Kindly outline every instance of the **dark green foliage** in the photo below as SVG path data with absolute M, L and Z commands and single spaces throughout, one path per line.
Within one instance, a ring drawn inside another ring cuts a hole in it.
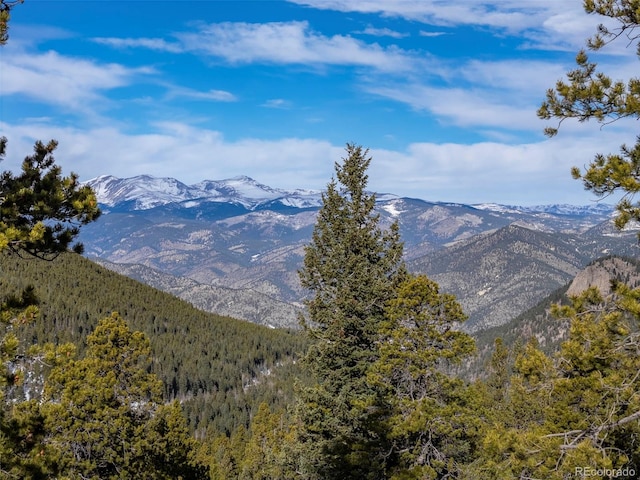
M 80 226 L 95 220 L 100 214 L 94 193 L 90 188 L 81 186 L 75 174 L 62 178 L 60 167 L 56 165 L 52 154 L 58 144 L 54 140 L 45 145 L 36 141 L 34 155 L 25 158 L 20 175 L 4 172 L 0 175 L 0 256 L 10 250 L 19 254 L 25 253 L 31 256 L 50 259 L 67 250 L 78 234 Z M 16 391 L 22 388 L 29 390 L 35 371 L 20 367 L 34 360 L 30 355 L 19 356 L 19 342 L 15 332 L 38 317 L 38 297 L 33 286 L 23 283 L 20 288 L 3 289 L 0 307 L 0 321 L 5 331 L 0 344 L 0 401 L 0 472 L 15 478 L 35 479 L 48 477 L 55 465 L 48 456 L 47 447 L 37 448 L 45 434 L 45 421 L 39 410 L 37 402 L 18 403 Z M 6 42 L 9 11 L 17 2 L 3 0 L 0 5 L 0 46 Z M 0 161 L 4 158 L 7 142 L 6 137 L 0 137 Z M 78 243 L 73 249 L 80 251 L 82 247 Z
M 386 232 L 378 226 L 379 218 L 374 212 L 375 196 L 366 192 L 367 178 L 366 172 L 371 160 L 360 146 L 347 145 L 347 155 L 342 165 L 336 164 L 336 179 L 329 183 L 310 244 L 305 251 L 304 267 L 300 273 L 302 285 L 310 290 L 313 296 L 306 302 L 309 316 L 304 325 L 314 342 L 305 359 L 305 365 L 316 383 L 300 392 L 299 415 L 302 426 L 300 438 L 306 474 L 311 478 L 384 478 L 384 461 L 388 448 L 379 420 L 381 412 L 368 408 L 382 392 L 366 380 L 367 369 L 377 358 L 377 340 L 386 302 L 393 296 L 396 286 L 406 274 L 402 258 L 403 249 L 396 223 Z
M 50 447 L 45 445 L 45 438 L 47 431 L 45 425 L 45 418 L 37 401 L 18 403 L 8 410 L 6 405 L 3 405 L 2 418 L 0 422 L 0 459 L 0 478 L 18 478 L 26 480 L 43 480 L 51 478 L 57 471 L 57 464 L 55 460 L 55 454 Z
M 455 476 L 471 454 L 478 439 L 479 420 L 471 392 L 461 380 L 447 375 L 444 368 L 449 364 L 458 362 L 473 352 L 474 342 L 470 336 L 455 327 L 467 318 L 453 295 L 440 292 L 437 284 L 424 276 L 415 276 L 398 285 L 395 298 L 387 302 L 386 317 L 380 328 L 379 358 L 370 368 L 368 380 L 385 392 L 383 411 L 389 412 L 382 422 L 391 445 L 386 462 L 386 473 L 389 479 L 428 479 Z
M 120 479 L 126 478 L 157 479 L 206 479 L 206 468 L 195 463 L 195 442 L 189 433 L 178 403 L 162 405 L 162 384 L 154 374 L 148 373 L 151 351 L 148 339 L 140 332 L 132 332 L 116 313 L 100 321 L 94 332 L 87 337 L 86 357 L 78 360 L 71 359 L 53 368 L 47 379 L 40 409 L 45 419 L 44 446 L 52 450 L 51 456 L 60 475 L 73 478 Z
M 300 478 L 296 468 L 296 428 L 286 411 L 277 408 L 273 413 L 267 403 L 262 403 L 255 414 L 248 430 L 242 427 L 235 431 L 230 438 L 225 436 L 219 436 L 203 447 L 202 456 L 207 459 L 212 479 L 221 479 L 237 478 L 245 480 L 283 480 Z
M 474 478 L 537 478 L 560 479 L 574 477 L 577 468 L 619 470 L 628 473 L 612 474 L 618 478 L 636 478 L 640 467 L 640 378 L 640 339 L 637 333 L 637 324 L 640 317 L 640 290 L 632 290 L 623 285 L 617 285 L 613 296 L 605 299 L 593 287 L 574 299 L 571 306 L 556 307 L 554 312 L 571 322 L 568 337 L 554 356 L 548 356 L 533 342 L 529 343 L 516 358 L 514 373 L 507 384 L 496 385 L 503 395 L 488 398 L 488 424 L 481 447 L 476 453 L 476 459 L 469 469 Z
M 186 302 L 108 270 L 76 254 L 63 254 L 51 262 L 5 254 L 0 256 L 0 287 L 5 292 L 18 294 L 27 285 L 32 284 L 40 301 L 41 316 L 34 322 L 20 326 L 16 332 L 23 341 L 23 351 L 33 344 L 74 342 L 82 355 L 86 336 L 96 327 L 96 320 L 117 310 L 133 329 L 144 332 L 150 339 L 153 359 L 151 369 L 162 381 L 165 400 L 180 399 L 189 420 L 190 428 L 202 436 L 209 430 L 212 435 L 232 431 L 240 424 L 247 426 L 252 412 L 262 400 L 282 405 L 292 397 L 291 362 L 305 347 L 305 341 L 299 333 L 268 328 L 233 319 L 199 311 Z M 280 372 L 286 373 L 289 378 L 282 378 Z
M 87 186 L 81 186 L 75 173 L 65 178 L 61 176 L 61 168 L 55 164 L 53 153 L 58 143 L 52 140 L 46 145 L 38 141 L 34 147 L 34 154 L 25 158 L 20 176 L 5 170 L 0 177 L 0 195 L 2 199 L 0 206 L 0 250 L 7 247 L 19 253 L 23 252 L 43 258 L 52 258 L 67 250 L 79 232 L 80 227 L 97 219 L 100 214 L 94 192 Z M 0 141 L 0 159 L 4 156 L 7 139 L 3 137 Z M 82 244 L 72 246 L 75 252 L 82 252 Z

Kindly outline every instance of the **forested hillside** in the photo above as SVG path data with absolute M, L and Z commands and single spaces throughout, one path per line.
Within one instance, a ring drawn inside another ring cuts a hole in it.
M 279 330 L 199 311 L 188 303 L 105 269 L 79 255 L 83 246 L 76 242 L 80 229 L 101 215 L 94 192 L 73 174 L 64 178 L 52 155 L 58 142 L 37 143 L 17 175 L 5 171 L 0 178 L 0 478 L 79 480 L 221 480 L 225 479 L 346 480 L 442 480 L 612 478 L 636 479 L 640 470 L 640 277 L 637 260 L 612 257 L 595 261 L 539 307 L 477 342 L 463 326 L 470 317 L 456 297 L 426 275 L 413 273 L 406 260 L 396 202 L 390 205 L 391 222 L 376 211 L 376 195 L 368 189 L 369 150 L 351 143 L 322 195 L 310 241 L 298 250 L 304 261 L 297 274 L 305 296 L 300 331 Z M 449 258 L 431 258 L 432 263 L 442 262 L 480 298 L 497 289 L 488 282 L 513 268 L 523 274 L 505 295 L 513 300 L 517 289 L 532 290 L 555 272 L 578 273 L 577 242 L 564 242 L 512 225 L 475 241 L 479 271 L 488 273 L 480 285 L 468 282 L 474 259 L 453 248 Z M 577 68 L 550 90 L 538 114 L 543 118 L 609 121 L 624 117 L 640 118 L 640 81 L 614 83 L 580 52 Z M 640 203 L 630 203 L 640 188 L 640 139 L 634 148 L 622 147 L 620 155 L 597 155 L 584 174 L 574 169 L 587 188 L 600 195 L 624 192 L 618 205 L 617 228 L 640 221 Z M 587 45 L 596 51 L 626 32 L 632 43 L 639 43 L 640 2 L 635 0 L 584 0 L 585 11 L 614 18 L 621 24 L 615 32 L 602 25 Z M 20 0 L 0 0 L 0 44 L 6 42 L 9 12 Z M 480 360 L 486 368 L 482 375 L 460 375 Z M 8 140 L 0 136 L 0 160 Z M 494 244 L 507 245 L 502 254 L 495 254 Z M 589 248 L 610 249 L 606 241 Z
M 241 424 L 247 424 L 253 407 L 249 398 L 264 396 L 277 404 L 287 402 L 287 393 L 270 394 L 259 388 L 243 390 L 244 386 L 256 384 L 265 385 L 267 372 L 276 373 L 280 366 L 287 366 L 305 349 L 301 334 L 278 329 L 271 329 L 246 322 L 202 312 L 184 301 L 106 269 L 76 254 L 64 254 L 49 262 L 33 258 L 23 258 L 11 253 L 0 255 L 0 287 L 3 292 L 16 293 L 28 285 L 34 285 L 41 313 L 37 320 L 16 330 L 25 349 L 29 344 L 74 342 L 82 352 L 87 335 L 95 328 L 98 320 L 115 312 L 119 312 L 132 329 L 144 332 L 150 338 L 153 358 L 153 370 L 163 382 L 165 400 L 181 399 L 192 428 L 201 431 L 210 428 L 214 431 L 229 431 Z

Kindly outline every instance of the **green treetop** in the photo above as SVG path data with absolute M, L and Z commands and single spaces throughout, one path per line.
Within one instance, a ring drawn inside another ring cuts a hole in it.
M 67 177 L 62 177 L 60 166 L 56 165 L 53 154 L 58 142 L 52 140 L 46 145 L 38 141 L 34 147 L 34 154 L 26 157 L 22 165 L 22 172 L 17 176 L 7 170 L 0 175 L 0 250 L 7 248 L 19 253 L 23 252 L 43 258 L 52 258 L 67 250 L 79 232 L 79 227 L 97 219 L 100 214 L 95 195 L 90 187 L 80 185 L 77 175 L 73 173 Z M 0 160 L 4 157 L 7 140 L 3 136 L 0 140 Z M 75 244 L 72 248 L 77 252 L 82 252 L 82 244 Z
M 45 386 L 43 409 L 46 420 L 45 446 L 58 452 L 56 463 L 61 475 L 76 478 L 120 479 L 129 478 L 162 479 L 190 479 L 205 478 L 205 471 L 193 463 L 194 446 L 178 404 L 162 405 L 162 385 L 155 375 L 148 372 L 151 350 L 148 340 L 143 333 L 130 331 L 123 319 L 116 313 L 100 321 L 93 333 L 87 337 L 88 350 L 84 359 L 71 360 L 52 369 Z
M 305 250 L 304 266 L 300 273 L 301 284 L 313 294 L 306 304 L 309 313 L 304 326 L 315 341 L 305 360 L 309 372 L 314 378 L 314 385 L 300 391 L 299 413 L 302 425 L 301 440 L 303 469 L 308 478 L 383 478 L 383 465 L 387 447 L 378 420 L 380 413 L 366 408 L 381 391 L 366 381 L 367 368 L 377 359 L 377 340 L 387 301 L 393 296 L 397 285 L 406 275 L 402 258 L 403 248 L 396 223 L 384 231 L 379 225 L 379 216 L 374 213 L 375 196 L 366 191 L 368 177 L 365 173 L 371 161 L 367 151 L 358 146 L 347 144 L 344 162 L 335 166 L 337 180 L 332 180 L 323 196 L 323 204 L 319 212 L 311 243 Z
M 580 476 L 576 472 L 609 470 L 613 474 L 597 477 L 636 478 L 640 468 L 640 340 L 637 332 L 640 312 L 640 292 L 617 283 L 613 297 L 603 298 L 594 287 L 572 299 L 572 306 L 554 306 L 555 313 L 570 321 L 568 338 L 554 357 L 548 357 L 532 342 L 516 359 L 515 370 L 503 400 L 494 406 L 495 410 L 475 462 L 470 466 L 468 478 L 531 478 L 562 479 Z
M 387 413 L 383 422 L 390 445 L 386 462 L 387 477 L 394 479 L 419 479 L 456 478 L 462 464 L 467 461 L 476 441 L 479 424 L 478 413 L 472 404 L 472 394 L 462 381 L 445 373 L 445 368 L 452 363 L 457 363 L 474 350 L 474 340 L 455 326 L 467 318 L 452 294 L 440 293 L 438 284 L 421 275 L 408 279 L 398 286 L 396 297 L 387 302 L 386 317 L 380 328 L 379 357 L 369 371 L 368 380 L 385 391 L 385 405 L 379 408 Z
M 543 119 L 557 119 L 560 125 L 565 119 L 574 118 L 581 122 L 592 120 L 605 124 L 624 118 L 640 118 L 640 78 L 631 78 L 626 81 L 615 81 L 607 74 L 597 70 L 597 64 L 590 61 L 584 49 L 576 56 L 577 68 L 567 73 L 567 81 L 559 80 L 553 88 L 548 90 L 545 100 L 538 111 L 538 116 Z M 597 154 L 584 173 L 576 166 L 571 170 L 575 179 L 581 178 L 586 189 L 602 197 L 618 192 L 625 193 L 618 206 L 617 227 L 622 228 L 631 220 L 640 220 L 640 204 L 631 200 L 640 190 L 640 136 L 633 147 L 622 145 L 620 153 L 606 154 Z M 600 24 L 597 34 L 586 42 L 589 49 L 598 50 L 620 37 L 630 45 L 635 45 L 640 57 L 640 46 L 637 28 L 640 24 L 640 0 L 583 0 L 586 13 L 597 14 L 617 20 L 619 27 L 612 30 Z M 558 132 L 558 127 L 545 128 L 545 134 L 552 136 Z

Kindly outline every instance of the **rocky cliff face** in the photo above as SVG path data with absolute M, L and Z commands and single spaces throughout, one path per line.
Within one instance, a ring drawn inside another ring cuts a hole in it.
M 591 287 L 597 287 L 604 296 L 611 294 L 611 284 L 612 280 L 620 281 L 634 288 L 640 286 L 640 275 L 637 264 L 635 260 L 614 257 L 597 260 L 578 273 L 571 283 L 567 291 L 567 296 L 576 296 Z
M 571 281 L 541 300 L 532 308 L 520 314 L 505 324 L 483 330 L 478 330 L 473 334 L 476 339 L 477 355 L 467 360 L 465 367 L 469 370 L 464 373 L 474 377 L 483 375 L 484 368 L 494 349 L 494 340 L 500 337 L 506 346 L 524 345 L 532 338 L 536 339 L 540 347 L 549 352 L 555 351 L 562 341 L 566 339 L 569 326 L 567 320 L 553 317 L 550 313 L 552 304 L 566 304 L 570 301 L 567 297 L 573 295 L 578 295 L 591 286 L 597 286 L 605 295 L 611 292 L 610 285 L 612 280 L 621 281 L 634 288 L 638 288 L 640 284 L 640 261 L 630 258 L 622 258 L 609 256 L 598 259 L 579 271 Z

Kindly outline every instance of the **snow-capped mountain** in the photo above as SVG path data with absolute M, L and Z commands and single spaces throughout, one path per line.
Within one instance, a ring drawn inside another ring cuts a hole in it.
M 284 190 L 269 187 L 245 176 L 222 180 L 204 180 L 191 186 L 174 179 L 142 175 L 134 178 L 99 177 L 87 182 L 96 192 L 104 213 L 98 221 L 83 227 L 80 238 L 88 255 L 115 263 L 141 265 L 174 275 L 186 277 L 203 285 L 255 291 L 278 301 L 298 306 L 304 295 L 296 273 L 302 264 L 305 246 L 310 242 L 321 199 L 320 191 Z M 469 324 L 486 325 L 485 318 L 503 321 L 514 312 L 530 307 L 535 298 L 556 288 L 589 261 L 607 254 L 634 254 L 628 250 L 636 246 L 634 232 L 618 232 L 612 228 L 613 206 L 598 204 L 583 206 L 555 205 L 528 207 L 491 204 L 466 205 L 448 202 L 432 202 L 384 193 L 377 195 L 377 209 L 383 227 L 397 221 L 405 247 L 405 258 L 417 273 L 426 273 L 457 296 L 470 316 Z M 294 314 L 283 323 L 298 325 Z M 499 299 L 494 292 L 508 292 Z M 242 317 L 242 310 L 230 313 Z M 531 278 L 551 280 L 531 282 Z M 534 290 L 542 284 L 544 291 Z M 277 315 L 286 315 L 279 309 Z
M 196 190 L 173 178 L 159 178 L 148 175 L 144 175 L 123 179 L 108 175 L 104 175 L 86 182 L 96 193 L 99 203 L 109 206 L 113 206 L 119 203 L 132 202 L 136 209 L 147 209 L 173 202 L 179 202 L 200 196 Z
M 580 216 L 592 215 L 594 214 L 609 215 L 613 213 L 614 207 L 608 204 L 600 203 L 595 203 L 587 205 L 552 204 L 548 205 L 524 206 L 519 206 L 503 205 L 490 203 L 472 205 L 477 209 L 505 213 L 545 213 L 553 215 Z
M 113 206 L 124 203 L 134 210 L 145 210 L 168 204 L 181 204 L 186 208 L 191 208 L 205 202 L 231 203 L 241 205 L 250 210 L 258 208 L 268 208 L 276 204 L 287 207 L 300 208 L 314 208 L 321 206 L 321 195 L 320 191 L 303 189 L 287 190 L 273 188 L 258 182 L 252 178 L 244 175 L 222 180 L 205 180 L 192 185 L 185 184 L 176 179 L 168 177 L 161 178 L 148 175 L 143 175 L 127 178 L 120 178 L 109 175 L 104 175 L 85 182 L 96 191 L 99 203 L 106 206 Z M 615 210 L 611 205 L 600 203 L 580 206 L 561 204 L 530 206 L 518 206 L 489 203 L 466 205 L 453 203 L 435 202 L 441 205 L 452 207 L 470 207 L 478 210 L 502 214 L 525 214 L 546 213 L 551 215 L 572 216 L 609 215 Z M 392 193 L 377 194 L 377 200 L 390 215 L 395 216 L 399 214 L 394 203 L 402 199 Z
M 205 180 L 193 185 L 187 185 L 173 178 L 159 178 L 148 175 L 144 175 L 128 178 L 122 178 L 106 175 L 89 180 L 86 184 L 92 187 L 97 195 L 99 203 L 112 207 L 119 204 L 129 203 L 132 210 L 146 210 L 169 204 L 182 204 L 186 208 L 192 208 L 204 202 L 233 203 L 252 210 L 264 203 L 278 202 L 285 206 L 300 208 L 311 208 L 320 206 L 320 192 L 308 190 L 297 190 L 289 191 L 272 188 L 262 184 L 247 176 L 239 176 L 222 180 Z

